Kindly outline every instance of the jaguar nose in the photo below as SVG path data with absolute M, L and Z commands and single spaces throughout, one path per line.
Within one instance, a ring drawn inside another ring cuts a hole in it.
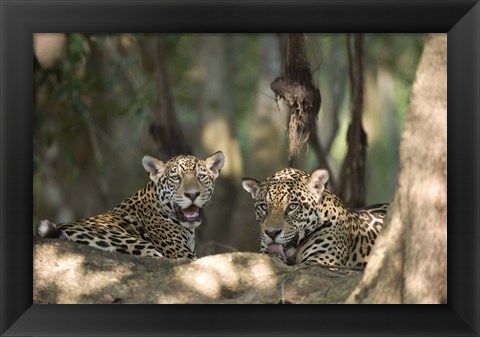
M 195 200 L 200 194 L 200 192 L 185 192 L 184 195 L 192 201 L 196 201 Z
M 268 229 L 264 230 L 267 235 L 273 240 L 275 240 L 276 237 L 280 234 L 282 230 L 281 229 L 267 230 Z

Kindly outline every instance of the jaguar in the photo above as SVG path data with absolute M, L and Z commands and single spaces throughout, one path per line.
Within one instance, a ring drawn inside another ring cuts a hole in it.
M 195 229 L 201 224 L 205 207 L 211 198 L 214 188 L 215 181 L 219 176 L 225 160 L 223 152 L 219 151 L 203 160 L 191 155 L 179 155 L 165 162 L 149 155 L 143 156 L 142 163 L 150 178 L 146 186 L 124 200 L 117 206 L 106 213 L 67 223 L 56 224 L 48 220 L 42 220 L 37 229 L 37 235 L 43 238 L 57 238 L 91 246 L 99 249 L 141 256 L 196 259 L 195 244 Z
M 260 225 L 261 252 L 269 254 L 283 262 L 290 265 L 307 264 L 320 264 L 329 266 L 365 268 L 373 246 L 382 228 L 384 219 L 389 206 L 388 203 L 373 205 L 361 208 L 350 208 L 326 186 L 329 179 L 328 170 L 318 169 L 309 174 L 301 170 L 293 168 L 286 168 L 272 175 L 262 182 L 249 178 L 242 178 L 242 187 L 250 194 L 254 201 L 256 219 Z

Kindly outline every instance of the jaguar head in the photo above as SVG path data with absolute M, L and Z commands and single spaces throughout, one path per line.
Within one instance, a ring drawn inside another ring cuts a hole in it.
M 224 152 L 218 151 L 204 160 L 188 155 L 182 155 L 172 158 L 167 162 L 163 162 L 151 156 L 145 156 L 142 161 L 144 167 L 150 175 L 150 179 L 154 182 L 157 188 L 157 195 L 159 203 L 166 206 L 174 217 L 179 220 L 180 224 L 190 229 L 194 229 L 200 225 L 202 220 L 204 208 L 211 198 L 214 188 L 215 179 L 217 179 L 224 164 Z
M 255 202 L 255 210 L 256 218 L 260 225 L 261 247 L 262 252 L 278 256 L 286 262 L 293 259 L 299 242 L 306 236 L 316 229 L 320 215 L 319 202 L 329 177 L 328 171 L 321 169 L 313 171 L 310 175 L 300 170 L 288 168 L 278 172 L 261 183 L 255 179 L 243 178 L 242 183 L 243 188 L 251 195 Z

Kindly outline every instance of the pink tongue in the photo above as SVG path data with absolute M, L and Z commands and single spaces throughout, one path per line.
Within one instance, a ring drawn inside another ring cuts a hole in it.
M 283 245 L 279 244 L 269 244 L 268 247 L 268 253 L 271 254 L 277 253 L 281 255 L 285 260 L 286 258 L 283 248 Z
M 196 205 L 192 205 L 187 208 L 182 210 L 183 214 L 188 217 L 190 217 L 197 216 L 199 212 L 199 207 L 195 206 Z

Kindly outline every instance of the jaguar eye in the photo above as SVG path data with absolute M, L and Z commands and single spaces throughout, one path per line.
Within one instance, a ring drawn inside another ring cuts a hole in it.
M 268 208 L 266 204 L 264 203 L 260 203 L 256 205 L 255 210 L 256 220 L 261 221 L 266 216 Z
M 287 206 L 286 211 L 286 213 L 291 213 L 296 210 L 299 206 L 299 204 L 297 203 L 291 203 Z
M 170 175 L 170 179 L 175 182 L 178 182 L 180 179 L 179 175 L 175 174 L 171 174 L 173 175 Z
M 263 212 L 267 212 L 268 207 L 267 206 L 265 203 L 259 203 L 258 205 L 257 203 L 256 209 L 259 211 Z
M 207 176 L 206 174 L 201 173 L 199 174 L 198 175 L 198 179 L 201 180 L 205 179 Z

